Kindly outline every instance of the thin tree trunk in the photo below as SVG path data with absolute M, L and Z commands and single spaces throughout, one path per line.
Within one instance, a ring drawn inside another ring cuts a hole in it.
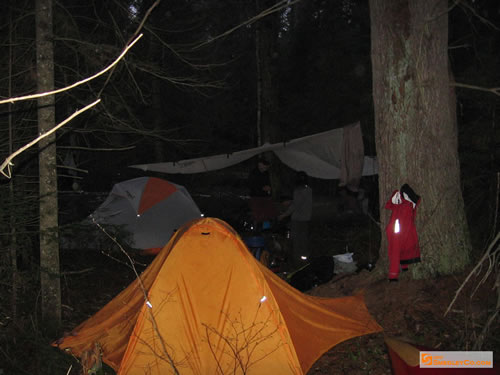
M 59 260 L 58 227 L 57 179 L 56 162 L 56 152 L 55 133 L 39 141 L 39 173 L 40 207 L 40 263 L 42 319 L 48 333 L 56 333 L 60 326 L 61 320 L 61 302 Z M 52 14 L 52 0 L 36 0 L 36 44 L 37 66 L 37 77 L 38 93 L 54 89 L 53 25 Z M 40 135 L 55 127 L 55 104 L 54 95 L 42 97 L 38 101 L 38 124 Z
M 278 96 L 279 92 L 278 81 L 278 77 L 276 69 L 276 61 L 278 50 L 279 14 L 276 13 L 265 17 L 258 22 L 256 26 L 256 48 L 257 70 L 257 134 L 259 145 L 266 143 L 272 143 L 281 138 L 277 132 L 279 129 L 279 115 Z M 265 156 L 273 165 L 270 171 L 270 176 L 273 195 L 276 200 L 279 197 L 281 189 L 280 177 L 281 173 L 277 157 L 272 152 Z M 274 1 L 264 0 L 256 0 L 257 13 L 274 5 Z
M 260 49 L 261 49 L 260 42 L 260 31 L 261 27 L 259 22 L 255 28 L 255 41 L 256 63 L 256 108 L 256 128 L 257 142 L 257 146 L 261 146 L 263 142 L 261 133 L 262 123 L 262 76 L 261 67 L 262 65 Z M 259 7 L 259 1 L 257 0 L 256 3 L 257 4 L 256 8 L 258 13 Z
M 447 0 L 370 0 L 372 40 L 373 93 L 375 109 L 376 143 L 379 166 L 379 184 L 382 231 L 389 220 L 389 211 L 383 209 L 392 192 L 407 182 L 423 198 L 417 214 L 417 225 L 422 255 L 422 264 L 411 268 L 414 278 L 421 278 L 460 271 L 468 263 L 470 249 L 469 236 L 460 184 L 460 172 L 458 154 L 458 143 L 454 92 L 450 87 L 447 46 L 448 34 Z M 380 263 L 383 273 L 387 271 L 387 244 L 384 232 L 380 253 Z
M 272 142 L 276 141 L 277 135 L 275 132 L 278 128 L 277 124 L 278 118 L 278 94 L 279 90 L 277 80 L 276 64 L 278 31 L 278 14 L 272 14 L 262 19 L 258 22 L 256 35 L 258 38 L 256 42 L 258 65 L 258 71 L 259 89 L 260 97 L 258 102 L 260 103 L 260 131 L 261 143 Z M 257 13 L 275 4 L 266 0 L 257 0 Z
M 10 254 L 12 278 L 12 288 L 11 309 L 13 321 L 17 323 L 17 306 L 18 276 L 17 253 L 17 245 L 16 222 L 13 211 L 11 208 L 10 213 Z M 13 51 L 13 44 L 12 31 L 13 27 L 12 22 L 12 11 L 9 7 L 9 60 L 8 75 L 9 79 L 8 86 L 8 97 L 12 97 L 12 73 Z M 9 155 L 13 153 L 13 132 L 12 109 L 12 105 L 10 102 L 8 105 L 9 149 Z M 10 178 L 9 185 L 9 200 L 12 208 L 15 199 L 14 192 L 14 181 Z

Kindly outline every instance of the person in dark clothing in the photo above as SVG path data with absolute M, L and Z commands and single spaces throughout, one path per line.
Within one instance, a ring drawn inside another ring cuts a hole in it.
M 256 168 L 251 171 L 248 178 L 248 182 L 250 190 L 250 197 L 263 197 L 271 195 L 271 186 L 269 172 L 270 164 L 267 160 L 263 159 L 259 159 L 258 163 Z
M 277 219 L 282 220 L 287 216 L 291 216 L 291 226 L 292 248 L 292 252 L 289 263 L 293 268 L 297 268 L 305 264 L 310 256 L 310 252 L 308 240 L 309 225 L 312 215 L 312 190 L 308 184 L 308 177 L 306 173 L 301 171 L 297 173 L 296 180 L 296 184 L 293 193 L 293 199 L 288 207 Z
M 258 226 L 265 221 L 274 220 L 278 214 L 277 209 L 272 199 L 272 194 L 269 171 L 270 163 L 264 159 L 259 159 L 258 162 L 257 167 L 250 172 L 248 179 L 249 193 L 250 197 L 249 206 L 254 223 Z

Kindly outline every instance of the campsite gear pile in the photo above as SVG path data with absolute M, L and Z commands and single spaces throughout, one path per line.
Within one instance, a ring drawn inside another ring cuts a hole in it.
M 251 252 L 257 260 L 261 260 L 262 255 L 263 257 L 264 252 L 268 251 L 267 249 L 266 242 L 265 238 L 261 235 L 260 236 L 257 235 L 244 238 L 244 241 L 247 246 Z
M 243 227 L 244 231 L 242 232 L 243 240 L 246 245 L 255 258 L 274 272 L 277 273 L 285 271 L 287 263 L 287 251 L 289 246 L 290 239 L 288 230 L 288 237 L 283 234 L 283 227 L 272 221 L 267 220 L 260 223 L 250 222 L 246 222 Z
M 333 278 L 335 266 L 334 259 L 330 256 L 320 256 L 311 258 L 307 264 L 298 270 L 292 273 L 287 277 L 289 281 L 290 285 L 302 292 L 308 291 L 314 287 L 325 283 L 329 281 Z
M 255 259 L 236 232 L 225 222 L 211 218 L 202 218 L 187 224 L 178 230 L 140 277 L 98 312 L 52 345 L 79 357 L 98 342 L 103 354 L 101 359 L 120 374 L 230 374 L 305 374 L 320 356 L 335 345 L 354 337 L 381 331 L 380 327 L 366 309 L 362 295 L 338 298 L 321 298 L 302 294 L 285 282 Z
M 143 254 L 155 254 L 166 245 L 174 232 L 187 222 L 200 217 L 201 213 L 198 207 L 188 192 L 184 187 L 159 178 L 151 177 L 141 177 L 121 182 L 114 185 L 106 200 L 90 215 L 91 220 L 109 229 L 113 229 L 119 240 L 134 249 L 141 249 Z
M 392 193 L 391 197 L 386 203 L 385 208 L 393 212 L 386 227 L 386 234 L 388 241 L 389 273 L 388 277 L 390 281 L 397 281 L 401 269 L 407 271 L 410 263 L 411 264 L 420 262 L 420 248 L 415 223 L 417 208 L 420 203 L 421 199 L 408 184 L 404 184 L 400 190 L 396 190 Z

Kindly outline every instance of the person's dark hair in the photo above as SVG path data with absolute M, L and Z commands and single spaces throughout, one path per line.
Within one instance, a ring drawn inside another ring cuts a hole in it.
M 258 164 L 261 163 L 266 166 L 270 166 L 270 162 L 267 160 L 263 158 L 259 158 L 258 160 Z
M 306 185 L 308 182 L 308 178 L 307 174 L 303 171 L 298 171 L 296 175 L 296 184 L 299 185 Z

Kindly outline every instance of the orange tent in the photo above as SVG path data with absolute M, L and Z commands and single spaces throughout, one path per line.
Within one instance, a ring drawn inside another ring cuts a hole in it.
M 290 374 L 304 374 L 321 355 L 335 345 L 350 338 L 380 331 L 381 327 L 376 323 L 367 310 L 362 295 L 331 299 L 305 295 L 290 286 L 255 259 L 240 238 L 228 224 L 217 219 L 204 218 L 190 222 L 179 230 L 140 277 L 98 312 L 54 344 L 79 356 L 98 342 L 102 349 L 103 360 L 121 374 Z

